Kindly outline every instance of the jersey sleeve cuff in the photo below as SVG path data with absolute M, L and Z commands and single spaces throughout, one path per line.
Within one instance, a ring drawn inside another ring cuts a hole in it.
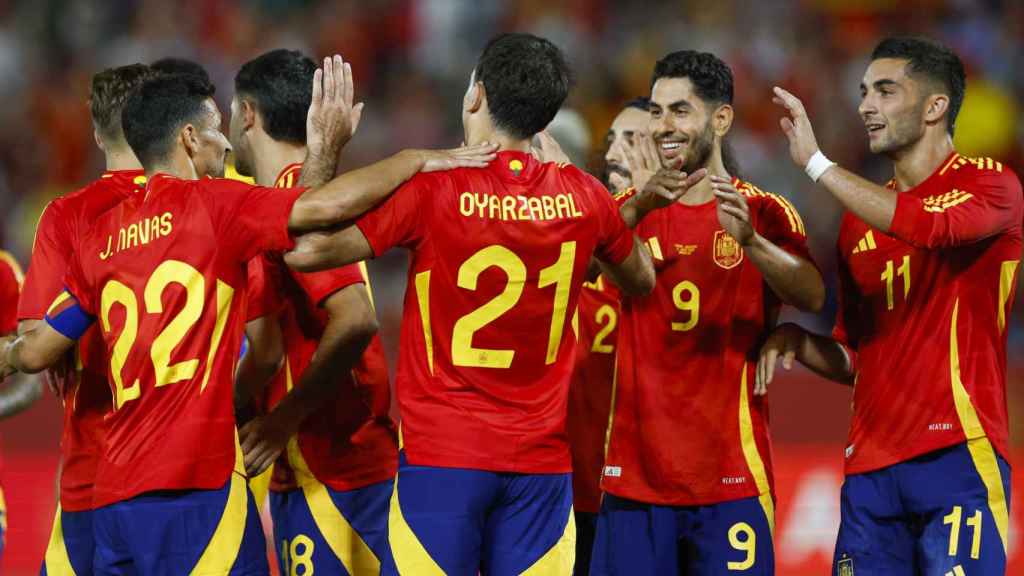
M 372 250 L 374 259 L 378 257 L 388 248 L 385 246 L 381 246 L 379 241 L 373 232 L 372 225 L 361 218 L 355 221 L 355 225 L 363 235 Z

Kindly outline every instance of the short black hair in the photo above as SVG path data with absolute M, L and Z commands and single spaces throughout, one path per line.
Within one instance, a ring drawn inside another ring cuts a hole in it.
M 303 145 L 306 141 L 306 120 L 312 97 L 312 79 L 317 67 L 313 60 L 298 51 L 278 49 L 266 53 L 244 64 L 235 77 L 235 90 L 238 95 L 252 98 L 263 121 L 265 131 L 273 140 L 281 140 Z
M 103 70 L 92 77 L 89 101 L 90 111 L 94 125 L 104 140 L 120 141 L 123 137 L 121 118 L 122 109 L 132 93 L 146 81 L 157 76 L 158 72 L 143 64 L 132 64 Z
M 151 68 L 165 74 L 187 74 L 197 76 L 207 83 L 211 83 L 210 77 L 207 71 L 202 65 L 195 61 L 183 58 L 170 57 L 166 57 L 157 60 L 150 64 Z
M 733 104 L 734 84 L 732 71 L 726 63 L 713 54 L 688 50 L 683 50 L 670 53 L 656 62 L 651 82 L 652 87 L 660 78 L 689 78 L 697 95 L 705 102 L 713 102 L 719 104 Z
M 624 104 L 623 109 L 632 108 L 638 109 L 644 111 L 649 111 L 650 105 L 650 98 L 645 96 L 639 96 L 628 101 Z
M 198 121 L 204 101 L 214 95 L 215 89 L 212 84 L 198 76 L 190 74 L 171 74 L 159 76 L 146 82 L 130 96 L 122 112 L 122 122 L 125 138 L 138 159 L 147 168 L 166 157 L 170 151 L 174 135 L 185 123 Z
M 489 111 L 496 126 L 513 137 L 524 139 L 529 138 L 541 131 L 550 123 L 567 97 L 571 83 L 570 70 L 560 49 L 548 40 L 530 34 L 520 33 L 507 33 L 496 36 L 485 46 L 475 69 L 475 81 L 482 82 L 486 92 Z
M 955 122 L 963 102 L 966 86 L 966 75 L 962 61 L 950 48 L 926 38 L 908 37 L 891 37 L 882 40 L 875 48 L 871 56 L 872 60 L 887 58 L 908 60 L 907 68 L 909 76 L 920 76 L 937 85 L 946 93 L 950 100 L 947 118 L 947 131 L 952 136 L 954 132 Z

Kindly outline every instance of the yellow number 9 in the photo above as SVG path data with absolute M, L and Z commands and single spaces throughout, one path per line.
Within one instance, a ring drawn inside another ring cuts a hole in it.
M 699 320 L 700 298 L 700 292 L 698 287 L 693 283 L 689 281 L 682 281 L 673 288 L 672 296 L 675 307 L 680 311 L 690 313 L 690 317 L 685 322 L 672 322 L 671 327 L 673 331 L 678 331 L 683 332 L 691 330 L 697 325 Z M 684 293 L 686 293 L 686 299 L 682 298 Z
M 727 568 L 731 571 L 739 571 L 746 570 L 753 566 L 755 561 L 756 543 L 756 535 L 752 527 L 743 521 L 735 524 L 729 529 L 728 536 L 730 544 L 734 549 L 745 552 L 747 554 L 744 560 L 737 562 L 727 562 Z

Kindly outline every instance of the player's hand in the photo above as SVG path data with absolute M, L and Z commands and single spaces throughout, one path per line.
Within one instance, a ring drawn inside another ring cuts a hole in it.
M 787 115 L 780 118 L 780 125 L 789 142 L 791 156 L 794 162 L 802 169 L 806 166 L 810 159 L 819 149 L 813 129 L 803 104 L 799 99 L 789 92 L 779 87 L 774 87 L 774 93 L 773 102 L 785 108 Z
M 707 171 L 703 168 L 689 175 L 674 168 L 662 168 L 650 178 L 640 194 L 638 201 L 643 208 L 644 213 L 669 206 L 676 202 L 693 186 L 702 180 L 707 175 Z
M 554 162 L 558 164 L 566 163 L 571 165 L 571 160 L 557 141 L 545 130 L 537 134 L 535 139 L 539 146 L 531 146 L 531 153 L 539 162 L 543 163 Z
M 631 173 L 632 185 L 636 190 L 643 190 L 650 179 L 662 168 L 661 160 L 653 139 L 647 133 L 634 133 L 634 139 L 632 144 L 627 143 L 624 147 L 624 152 L 629 169 Z
M 781 356 L 783 368 L 791 371 L 796 353 L 805 335 L 804 329 L 794 323 L 785 323 L 776 327 L 775 329 L 762 346 L 756 372 L 756 381 L 753 393 L 756 396 L 762 396 L 767 394 L 767 388 L 773 379 L 777 362 Z
M 286 447 L 289 439 L 293 433 L 291 429 L 276 422 L 275 418 L 272 414 L 256 416 L 239 430 L 239 438 L 244 457 L 244 462 L 247 474 L 251 477 L 258 475 L 270 467 Z
M 340 54 L 323 60 L 322 67 L 317 69 L 314 74 L 312 90 L 312 99 L 307 116 L 307 145 L 314 153 L 336 155 L 352 137 L 361 119 L 362 104 L 353 105 L 354 93 L 351 65 L 344 62 Z
M 13 366 L 8 363 L 8 354 L 10 345 L 16 338 L 14 334 L 0 337 L 0 381 L 18 371 Z
M 457 168 L 470 168 L 474 167 L 481 168 L 485 167 L 496 158 L 497 144 L 485 142 L 480 144 L 445 150 L 419 150 L 415 151 L 420 157 L 422 164 L 420 172 L 431 172 L 449 170 Z
M 714 175 L 710 179 L 717 202 L 717 214 L 719 222 L 729 235 L 733 237 L 741 246 L 747 246 L 754 239 L 755 233 L 751 223 L 749 209 L 746 198 L 734 186 L 730 178 Z

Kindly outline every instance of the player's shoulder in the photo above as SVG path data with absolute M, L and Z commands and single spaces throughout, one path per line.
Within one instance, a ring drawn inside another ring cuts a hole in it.
M 604 185 L 595 177 L 591 174 L 570 163 L 565 162 L 561 163 L 551 162 L 543 164 L 543 167 L 556 173 L 560 177 L 567 180 L 577 182 L 585 186 L 588 190 L 595 191 L 600 191 L 607 195 L 608 193 Z
M 737 178 L 733 180 L 737 190 L 746 197 L 748 204 L 752 208 L 770 211 L 783 216 L 797 229 L 803 233 L 804 227 L 797 209 L 793 203 L 783 195 L 766 191 L 747 181 Z
M 6 280 L 13 279 L 16 284 L 21 285 L 24 279 L 24 273 L 19 263 L 12 254 L 4 250 L 0 250 L 0 278 Z
M 956 153 L 940 170 L 940 176 L 944 172 L 948 172 L 954 182 L 962 182 L 967 183 L 981 180 L 992 183 L 1000 183 L 1007 187 L 1020 190 L 1021 184 L 1018 175 L 1007 165 L 990 157 L 972 157 Z

